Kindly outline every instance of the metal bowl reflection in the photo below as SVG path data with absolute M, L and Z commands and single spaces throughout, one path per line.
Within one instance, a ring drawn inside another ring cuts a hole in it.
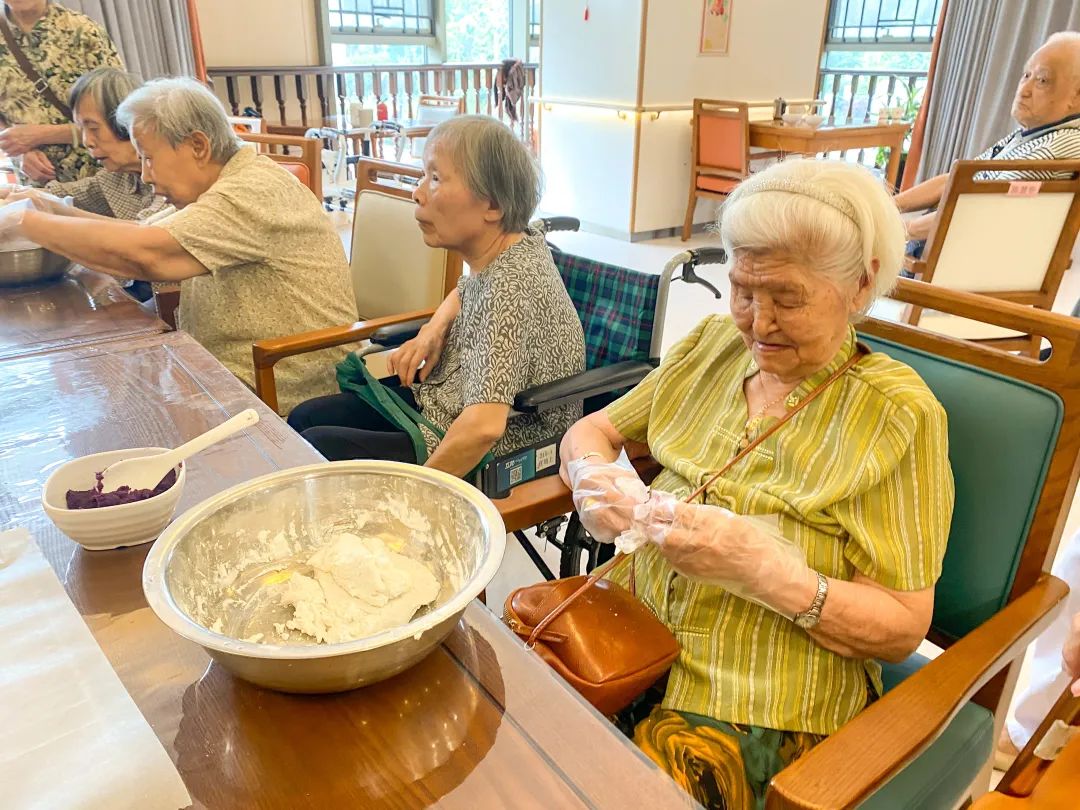
M 158 539 L 145 561 L 142 584 L 150 606 L 166 625 L 182 636 L 203 646 L 213 658 L 240 678 L 280 691 L 311 693 L 343 691 L 383 680 L 418 662 L 447 636 L 470 601 L 485 588 L 501 564 L 506 534 L 497 509 L 481 492 L 453 476 L 413 465 L 376 461 L 344 461 L 297 468 L 257 478 L 211 497 L 177 519 Z M 332 531 L 355 531 L 399 539 L 399 552 L 425 563 L 443 585 L 438 599 L 407 624 L 362 639 L 336 644 L 315 644 L 311 639 L 272 644 L 256 642 L 208 629 L 221 617 L 228 626 L 232 572 L 278 559 L 283 555 L 311 553 Z
M 29 248 L 9 251 L 0 251 L 0 286 L 18 286 L 44 283 L 60 278 L 72 264 L 67 258 L 42 248 Z

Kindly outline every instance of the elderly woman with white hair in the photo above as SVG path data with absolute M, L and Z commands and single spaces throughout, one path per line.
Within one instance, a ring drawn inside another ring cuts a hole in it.
M 417 221 L 426 245 L 458 251 L 471 268 L 420 332 L 391 356 L 388 365 L 401 381 L 394 391 L 415 417 L 424 439 L 422 447 L 370 405 L 350 392 L 305 403 L 291 413 L 288 422 L 329 459 L 377 458 L 420 463 L 464 477 L 491 451 L 498 457 L 562 434 L 581 414 L 581 404 L 569 404 L 538 414 L 513 414 L 510 409 L 517 392 L 567 377 L 585 369 L 583 329 L 542 234 L 529 229 L 529 219 L 540 199 L 540 173 L 527 149 L 504 124 L 486 116 L 458 116 L 437 126 L 428 137 L 424 153 L 424 175 L 414 194 Z
M 228 123 L 222 104 L 207 88 L 194 80 L 179 78 L 150 81 L 126 97 L 116 112 L 116 123 L 129 132 L 141 160 L 142 178 L 171 205 L 141 223 L 59 215 L 40 210 L 3 212 L 0 233 L 13 232 L 88 267 L 123 278 L 182 283 L 178 323 L 246 384 L 253 386 L 252 342 L 352 322 L 357 316 L 347 261 L 339 238 L 316 197 L 291 174 L 240 141 Z M 338 349 L 287 359 L 278 375 L 283 408 L 333 389 L 332 363 L 344 353 Z M 33 204 L 48 206 L 35 197 Z
M 743 181 L 724 203 L 720 223 L 731 285 L 731 317 L 715 315 L 698 324 L 639 386 L 617 402 L 575 424 L 562 442 L 563 478 L 571 485 L 582 522 L 597 540 L 642 545 L 613 577 L 626 583 L 632 570 L 638 595 L 672 631 L 681 647 L 659 704 L 635 726 L 635 743 L 707 807 L 762 807 L 771 776 L 857 714 L 882 688 L 878 659 L 900 661 L 915 650 L 928 628 L 952 513 L 953 495 L 944 410 L 914 371 L 889 356 L 860 349 L 852 324 L 896 281 L 905 238 L 898 212 L 881 184 L 860 166 L 830 161 L 786 161 Z M 623 449 L 631 458 L 650 454 L 664 467 L 648 492 L 634 473 L 613 463 Z M 684 499 L 704 485 L 704 493 L 691 503 Z

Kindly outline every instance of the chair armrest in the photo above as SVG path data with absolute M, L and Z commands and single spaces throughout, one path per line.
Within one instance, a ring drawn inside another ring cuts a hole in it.
M 513 488 L 508 496 L 493 501 L 500 513 L 507 532 L 530 528 L 552 517 L 573 511 L 572 493 L 558 475 L 550 475 L 526 483 Z M 652 457 L 644 457 L 631 462 L 644 482 L 650 483 L 663 468 Z
M 904 256 L 904 269 L 916 277 L 922 276 L 925 272 L 926 268 L 926 264 L 924 260 L 919 259 L 909 256 Z
M 383 327 L 375 332 L 368 338 L 370 343 L 386 348 L 397 347 L 416 336 L 423 325 L 428 322 L 431 318 L 422 318 L 396 324 L 392 326 Z
M 998 672 L 1023 654 L 1028 645 L 1049 625 L 1069 590 L 1065 582 L 1044 573 L 1033 587 L 871 705 L 836 732 L 773 778 L 766 801 L 767 810 L 854 807 L 925 750 L 969 699 Z
M 513 405 L 514 410 L 523 413 L 540 413 L 569 403 L 580 402 L 587 398 L 633 386 L 638 383 L 655 368 L 649 363 L 641 361 L 625 361 L 608 366 L 582 372 L 563 379 L 526 389 L 516 396 Z
M 350 325 L 326 328 L 284 337 L 256 341 L 252 346 L 255 375 L 255 393 L 276 413 L 278 406 L 273 367 L 281 360 L 289 357 L 364 340 L 381 329 L 398 323 L 431 317 L 435 310 L 419 310 L 387 317 L 357 322 Z

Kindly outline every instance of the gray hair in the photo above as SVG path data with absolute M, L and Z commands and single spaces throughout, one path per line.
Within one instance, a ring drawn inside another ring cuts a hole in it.
M 906 234 L 897 206 L 881 181 L 862 166 L 838 160 L 810 160 L 790 159 L 770 167 L 740 184 L 722 204 L 719 223 L 721 237 L 730 264 L 744 254 L 787 256 L 828 277 L 835 284 L 850 284 L 870 272 L 872 261 L 878 260 L 878 268 L 864 312 L 875 300 L 891 291 L 902 267 Z
M 541 195 L 541 174 L 536 162 L 523 143 L 515 137 L 510 128 L 492 117 L 479 115 L 460 115 L 438 124 L 428 137 L 428 149 L 438 144 L 448 151 L 451 161 L 474 196 L 487 200 L 502 213 L 501 227 L 505 233 L 519 233 L 525 230 L 533 213 L 539 204 Z
M 1080 83 L 1080 32 L 1072 31 L 1063 31 L 1052 34 L 1042 46 L 1063 44 L 1071 47 L 1073 77 L 1076 82 Z
M 72 110 L 76 112 L 81 101 L 88 96 L 92 100 L 115 136 L 122 140 L 130 140 L 130 130 L 117 121 L 117 109 L 128 96 L 142 85 L 142 79 L 136 75 L 114 67 L 99 67 L 80 76 L 71 88 L 69 96 L 69 104 Z
M 144 127 L 163 138 L 175 149 L 195 132 L 201 132 L 208 138 L 211 149 L 211 158 L 215 163 L 224 164 L 244 145 L 228 122 L 225 110 L 220 100 L 202 84 L 191 78 L 167 78 L 149 81 L 126 98 L 117 111 L 118 123 L 130 130 L 135 126 Z

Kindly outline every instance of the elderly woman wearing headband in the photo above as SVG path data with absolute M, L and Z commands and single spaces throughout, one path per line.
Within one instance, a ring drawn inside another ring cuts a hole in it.
M 736 188 L 720 213 L 731 286 L 731 317 L 713 316 L 700 323 L 639 386 L 611 406 L 578 422 L 563 439 L 564 471 L 584 525 L 598 540 L 643 545 L 613 577 L 625 583 L 632 566 L 638 595 L 672 631 L 682 647 L 659 704 L 635 727 L 635 742 L 707 807 L 761 807 L 771 776 L 854 716 L 882 690 L 879 660 L 900 661 L 916 649 L 928 627 L 954 503 L 944 410 L 913 370 L 885 355 L 860 349 L 852 325 L 895 282 L 904 250 L 904 232 L 897 209 L 879 182 L 859 166 L 827 161 L 788 161 L 771 167 Z M 649 493 L 633 473 L 612 463 L 623 449 L 632 457 L 650 454 L 663 466 Z M 748 448 L 693 504 L 682 501 Z

